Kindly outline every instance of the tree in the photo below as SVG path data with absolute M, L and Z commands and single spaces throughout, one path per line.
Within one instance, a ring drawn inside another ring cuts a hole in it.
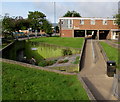
M 3 32 L 7 32 L 11 33 L 15 31 L 24 30 L 29 28 L 30 23 L 28 19 L 22 19 L 24 18 L 20 16 L 15 18 L 14 18 L 7 16 L 8 17 L 5 16 L 2 22 L 3 30 Z
M 7 14 L 7 16 L 5 15 L 2 21 L 2 33 L 5 38 L 9 38 L 7 37 L 13 38 L 13 33 L 11 33 L 15 31 L 15 21 L 11 16 L 10 18 Z
M 12 18 L 14 17 L 10 17 L 7 15 L 5 15 L 2 21 L 2 32 L 4 36 L 4 37 L 8 38 L 6 37 L 12 36 L 13 38 L 13 32 L 21 30 L 24 30 L 29 28 L 30 23 L 28 19 L 23 19 L 23 17 L 19 16 Z
M 47 20 L 46 19 L 42 20 L 43 24 L 41 25 L 41 29 L 45 31 L 45 33 L 50 34 L 52 33 L 52 24 Z
M 33 30 L 37 30 L 41 29 L 41 25 L 42 25 L 44 18 L 45 20 L 46 15 L 41 12 L 36 11 L 32 12 L 30 11 L 28 15 L 28 21 L 29 19 L 31 23 L 30 24 L 30 25 Z
M 54 26 L 56 27 L 54 28 L 57 34 L 58 32 L 59 34 L 59 27 L 58 26 Z
M 80 14 L 75 11 L 67 11 L 67 13 L 62 17 L 81 17 Z
M 120 14 L 118 14 L 115 16 L 116 20 L 117 25 L 118 23 L 119 29 L 120 27 Z
M 27 30 L 30 26 L 30 21 L 27 19 L 17 19 L 15 22 L 15 29 L 16 31 L 23 30 Z
M 8 16 L 6 18 L 6 15 L 3 19 L 2 24 L 2 30 L 3 32 L 7 32 L 11 33 L 11 32 L 15 31 L 15 20 L 12 18 Z

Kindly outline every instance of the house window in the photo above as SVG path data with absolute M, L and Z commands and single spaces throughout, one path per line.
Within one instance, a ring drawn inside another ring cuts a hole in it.
M 80 21 L 80 25 L 84 25 L 84 20 L 82 18 Z
M 61 20 L 61 24 L 64 24 L 63 22 L 65 21 L 63 20 Z
M 103 25 L 107 25 L 107 20 L 103 20 Z
M 72 20 L 69 20 L 68 18 L 67 22 L 68 28 L 71 28 L 72 26 Z
M 61 20 L 61 27 L 64 29 L 68 29 L 72 28 L 72 20 L 68 19 L 63 19 L 65 20 Z
M 91 25 L 95 25 L 95 20 L 91 20 Z

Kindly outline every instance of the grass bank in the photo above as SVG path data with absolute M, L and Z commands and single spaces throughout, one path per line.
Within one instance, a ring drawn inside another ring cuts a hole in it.
M 117 63 L 117 66 L 119 61 L 120 63 L 120 58 L 119 60 L 118 56 L 120 53 L 120 51 L 117 49 L 111 46 L 104 42 L 100 42 L 100 44 L 101 44 L 103 48 L 106 53 L 106 54 L 109 59 L 109 60 L 114 61 Z
M 20 65 L 11 64 L 3 63 L 2 66 L 2 74 L 3 72 L 2 79 L 2 96 L 3 100 L 88 100 L 88 97 L 80 82 L 78 81 L 77 76 L 73 75 L 74 76 L 58 74 L 56 73 L 43 71 L 35 69 L 32 69 L 20 66 Z
M 31 39 L 30 40 L 30 41 L 35 42 L 40 42 L 43 43 L 41 42 L 45 43 L 54 44 L 55 45 L 67 47 L 78 48 L 82 48 L 83 43 L 84 39 L 85 38 L 71 38 L 57 37 L 40 37 L 42 38 L 37 38 L 33 39 L 35 38 Z

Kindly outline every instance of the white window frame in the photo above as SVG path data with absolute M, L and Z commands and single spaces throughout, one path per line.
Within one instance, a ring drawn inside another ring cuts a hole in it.
M 107 25 L 107 20 L 104 19 L 103 21 L 103 25 Z
M 84 25 L 84 19 L 81 19 L 80 21 L 80 25 Z
M 95 20 L 93 19 L 91 19 L 91 25 L 95 25 Z
M 72 21 L 73 20 L 69 19 L 68 18 L 67 23 L 68 28 L 72 28 Z

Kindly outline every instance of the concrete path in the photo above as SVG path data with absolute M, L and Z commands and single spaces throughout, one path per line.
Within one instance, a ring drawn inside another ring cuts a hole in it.
M 96 41 L 88 40 L 86 44 L 85 57 L 84 68 L 81 70 L 80 75 L 83 79 L 92 93 L 94 97 L 98 100 L 118 100 L 112 95 L 113 79 L 112 77 L 108 77 L 106 74 L 106 64 L 103 57 L 97 44 Z

